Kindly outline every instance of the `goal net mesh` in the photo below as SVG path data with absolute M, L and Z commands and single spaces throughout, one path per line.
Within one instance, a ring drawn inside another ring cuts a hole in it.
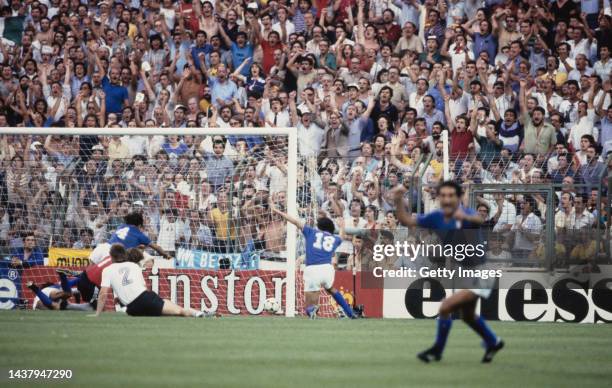
M 282 301 L 280 315 L 285 312 L 287 257 L 297 257 L 296 288 L 296 313 L 303 313 L 303 288 L 300 264 L 304 251 L 299 232 L 297 252 L 287 252 L 287 224 L 269 210 L 271 202 L 282 211 L 287 209 L 288 136 L 228 136 L 229 130 L 222 135 L 192 136 L 49 136 L 5 135 L 1 137 L 0 239 L 4 276 L 19 277 L 21 290 L 15 304 L 32 308 L 34 294 L 25 286 L 30 280 L 42 288 L 58 281 L 57 268 L 65 268 L 81 272 L 88 264 L 91 250 L 108 239 L 124 221 L 124 216 L 130 212 L 142 212 L 145 222 L 144 231 L 151 239 L 174 257 L 174 262 L 159 259 L 145 265 L 145 277 L 154 291 L 183 305 L 198 309 L 215 310 L 223 314 L 261 314 L 266 297 Z M 312 222 L 317 213 L 308 165 L 316 166 L 316 160 L 301 159 L 298 163 L 297 215 Z M 333 316 L 338 308 L 322 293 L 322 316 Z M 156 252 L 148 248 L 145 253 L 155 257 Z

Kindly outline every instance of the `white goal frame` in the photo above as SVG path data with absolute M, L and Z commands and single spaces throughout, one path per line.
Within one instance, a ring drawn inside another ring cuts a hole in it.
M 297 173 L 298 155 L 297 132 L 296 127 L 280 128 L 221 128 L 217 127 L 209 128 L 166 128 L 162 127 L 152 128 L 81 128 L 59 127 L 2 127 L 0 131 L 0 135 L 69 135 L 116 136 L 131 135 L 144 136 L 167 135 L 187 135 L 202 136 L 211 135 L 254 136 L 279 135 L 288 137 L 287 184 L 287 213 L 297 216 Z M 296 266 L 297 244 L 297 230 L 294 224 L 288 222 L 286 246 L 287 253 L 286 272 L 285 316 L 294 318 L 296 311 Z

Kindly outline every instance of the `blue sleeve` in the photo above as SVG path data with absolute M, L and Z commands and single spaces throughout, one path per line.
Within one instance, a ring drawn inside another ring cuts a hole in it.
M 477 213 L 477 211 L 475 209 L 471 208 L 463 208 L 463 211 L 468 215 L 476 215 Z
M 432 229 L 435 227 L 435 220 L 434 222 L 435 213 L 430 213 L 426 214 L 423 214 L 417 215 L 416 222 L 417 220 L 417 226 L 425 228 Z
M 475 209 L 471 208 L 462 208 L 465 214 L 470 216 L 478 214 L 477 213 L 477 211 Z M 466 228 L 478 228 L 481 226 L 478 224 L 470 222 L 466 221 L 465 220 L 465 224 L 464 224 Z
M 307 242 L 314 234 L 314 229 L 307 225 L 304 225 L 302 232 Z
M 108 76 L 105 75 L 102 79 L 101 82 L 101 86 L 102 84 L 103 88 L 107 87 L 110 83 Z
M 144 245 L 147 246 L 151 244 L 151 241 L 149 237 L 141 231 L 137 229 L 136 229 L 138 234 L 137 235 L 139 243 Z

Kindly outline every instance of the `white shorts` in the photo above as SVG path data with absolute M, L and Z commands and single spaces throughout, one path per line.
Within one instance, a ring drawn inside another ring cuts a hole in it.
M 303 277 L 304 277 L 304 292 L 314 292 L 318 291 L 322 288 L 329 289 L 333 286 L 335 274 L 334 267 L 330 264 L 321 264 L 317 265 L 305 266 Z
M 484 299 L 489 298 L 495 285 L 495 278 L 481 279 L 483 278 L 474 278 L 473 281 L 473 288 L 470 289 L 471 292 Z
M 107 243 L 102 243 L 97 245 L 95 249 L 90 253 L 89 259 L 92 264 L 97 264 L 109 256 L 110 252 L 111 244 Z
M 54 287 L 46 287 L 40 291 L 48 297 L 50 297 L 52 291 L 58 291 L 58 289 Z M 37 295 L 33 301 L 32 308 L 32 310 L 36 310 L 37 309 L 37 305 L 40 300 L 38 296 Z M 47 309 L 47 307 L 43 305 L 42 308 L 43 309 Z M 42 301 L 41 304 L 42 306 Z

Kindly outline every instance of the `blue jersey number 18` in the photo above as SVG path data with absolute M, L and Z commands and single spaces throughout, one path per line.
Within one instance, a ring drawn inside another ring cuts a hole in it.
M 333 250 L 335 239 L 333 236 L 328 236 L 330 235 L 325 236 L 325 234 L 321 232 L 317 232 L 319 233 L 316 233 L 316 239 L 314 243 L 313 244 L 314 247 L 318 249 L 322 249 L 327 252 L 331 252 Z

